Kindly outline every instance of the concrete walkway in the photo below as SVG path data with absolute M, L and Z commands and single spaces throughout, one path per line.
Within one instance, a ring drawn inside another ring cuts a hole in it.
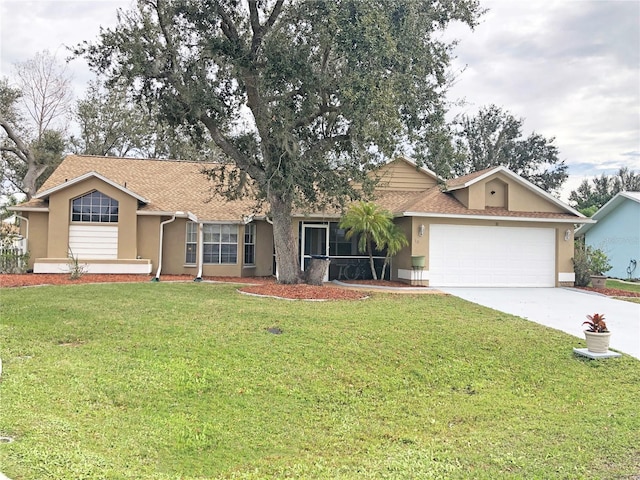
M 640 304 L 613 299 L 599 294 L 571 288 L 440 288 L 440 290 L 467 300 L 493 309 L 512 314 L 543 325 L 563 331 L 579 338 L 584 339 L 582 322 L 586 321 L 586 315 L 597 313 L 604 314 L 607 325 L 611 333 L 610 348 L 640 359 Z M 578 347 L 577 343 L 571 347 Z

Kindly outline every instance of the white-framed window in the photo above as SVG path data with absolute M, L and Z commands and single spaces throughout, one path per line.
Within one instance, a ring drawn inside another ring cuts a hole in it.
M 185 264 L 196 264 L 197 250 L 198 224 L 194 222 L 186 222 L 186 243 Z
M 105 223 L 118 223 L 119 204 L 118 201 L 96 190 L 71 200 L 71 222 L 78 222 Z
M 255 247 L 256 227 L 255 223 L 250 223 L 245 225 L 244 236 L 244 265 L 255 265 Z
M 229 224 L 203 224 L 203 263 L 208 264 L 233 264 L 237 263 L 238 255 L 238 226 Z

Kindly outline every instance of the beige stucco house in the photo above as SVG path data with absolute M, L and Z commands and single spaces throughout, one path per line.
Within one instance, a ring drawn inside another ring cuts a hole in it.
M 60 273 L 67 270 L 70 252 L 90 273 L 189 274 L 196 278 L 204 276 L 270 276 L 278 273 L 274 258 L 272 227 L 264 211 L 252 198 L 230 201 L 212 192 L 211 180 L 202 173 L 203 165 L 194 162 L 68 155 L 31 201 L 12 208 L 23 218 L 23 234 L 27 237 L 31 268 L 36 273 Z M 496 167 L 443 183 L 434 173 L 400 157 L 376 171 L 380 179 L 374 201 L 394 214 L 395 220 L 409 240 L 409 245 L 391 260 L 390 279 L 433 286 L 546 286 L 573 285 L 574 277 L 572 262 L 574 225 L 592 221 L 504 167 Z M 330 256 L 329 280 L 367 276 L 366 257 L 357 251 L 355 238 L 347 241 L 344 230 L 338 228 L 339 213 L 316 212 L 296 215 L 293 222 L 303 269 L 313 255 Z M 382 265 L 382 255 L 375 261 Z

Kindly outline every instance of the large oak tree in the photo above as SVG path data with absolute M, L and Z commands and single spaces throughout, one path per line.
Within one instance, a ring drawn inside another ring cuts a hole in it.
M 451 48 L 438 34 L 452 21 L 460 21 L 474 27 L 480 11 L 477 0 L 337 0 L 331 1 L 291 0 L 140 0 L 132 11 L 120 11 L 118 26 L 101 32 L 98 43 L 80 45 L 75 52 L 86 57 L 91 66 L 112 81 L 124 81 L 140 101 L 156 105 L 162 116 L 175 125 L 187 125 L 193 136 L 206 131 L 238 172 L 238 184 L 249 178 L 258 197 L 267 202 L 273 223 L 276 258 L 281 283 L 295 283 L 301 279 L 291 215 L 294 209 L 327 204 L 342 205 L 345 199 L 356 196 L 351 183 L 363 180 L 367 170 L 392 156 L 402 142 L 418 137 L 441 112 Z

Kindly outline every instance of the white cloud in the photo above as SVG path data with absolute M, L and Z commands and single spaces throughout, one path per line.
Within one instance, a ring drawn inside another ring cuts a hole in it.
M 457 111 L 472 115 L 482 106 L 495 104 L 524 119 L 524 134 L 535 131 L 549 137 L 555 137 L 561 158 L 566 161 L 571 176 L 564 190 L 575 188 L 582 179 L 605 173 L 613 173 L 623 166 L 638 170 L 640 156 L 629 154 L 640 150 L 640 1 L 563 1 L 530 0 L 526 2 L 502 1 L 482 2 L 490 10 L 474 32 L 459 26 L 447 33 L 460 39 L 454 69 L 469 68 L 460 75 L 450 93 L 450 98 L 466 98 L 469 104 Z

